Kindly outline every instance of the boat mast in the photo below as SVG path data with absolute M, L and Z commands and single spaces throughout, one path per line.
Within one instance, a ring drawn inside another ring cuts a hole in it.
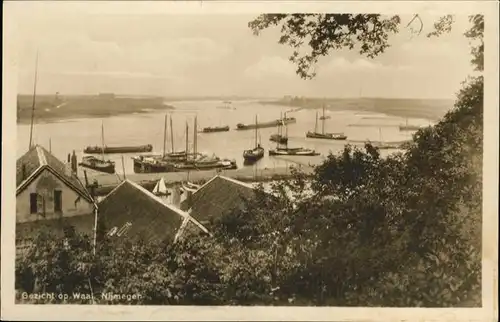
M 285 120 L 284 124 L 285 128 L 285 137 L 288 138 L 288 129 L 286 121 L 287 117 L 287 112 L 284 113 Z
M 316 109 L 316 114 L 315 125 L 314 132 L 317 133 L 318 121 L 318 112 Z
M 193 142 L 193 146 L 194 158 L 196 158 L 197 152 L 197 116 L 195 116 L 194 123 L 194 127 Z
M 34 88 L 33 95 L 32 108 L 31 121 L 30 128 L 30 132 L 29 149 L 31 149 L 32 145 L 32 137 L 33 129 L 34 117 L 36 98 L 36 88 L 37 84 L 38 64 L 38 51 L 37 51 L 35 67 L 35 73 Z
M 164 130 L 163 147 L 163 157 L 165 157 L 166 151 L 166 143 L 167 127 L 167 122 L 168 114 L 165 114 L 164 125 Z
M 173 132 L 172 117 L 171 115 L 170 117 L 170 123 L 171 139 L 170 137 L 171 141 L 171 150 L 172 148 L 171 152 L 173 153 L 174 151 L 174 147 Z
M 325 117 L 325 107 L 323 103 L 323 110 L 322 125 L 322 134 L 324 134 Z
M 186 161 L 188 158 L 188 136 L 189 134 L 188 123 L 186 120 L 186 148 L 185 146 L 186 150 L 185 152 L 186 156 Z
M 103 122 L 102 120 L 101 129 L 101 142 L 102 148 L 101 146 L 102 152 L 101 150 L 102 154 L 100 155 L 102 155 L 102 159 L 104 162 L 104 145 L 105 147 L 104 138 L 104 129 Z
M 283 117 L 283 112 L 280 112 L 280 120 L 278 124 L 278 141 L 281 138 L 282 134 Z
M 258 128 L 258 123 L 257 114 L 255 117 L 255 148 L 257 148 L 257 144 Z

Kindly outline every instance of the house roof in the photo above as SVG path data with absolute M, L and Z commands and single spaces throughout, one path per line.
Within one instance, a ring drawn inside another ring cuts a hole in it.
M 87 191 L 76 175 L 68 173 L 66 165 L 40 145 L 35 145 L 16 161 L 16 195 L 23 191 L 32 180 L 35 179 L 42 170 L 47 169 L 53 173 L 58 178 L 91 203 L 92 199 Z
M 243 200 L 251 198 L 255 196 L 254 187 L 251 185 L 225 176 L 217 175 L 207 182 L 192 194 L 191 198 L 184 200 L 181 205 L 181 209 L 188 211 L 191 216 L 199 220 L 206 220 L 217 217 L 226 212 L 242 206 Z
M 108 194 L 98 205 L 98 219 L 100 224 L 103 222 L 105 231 L 110 231 L 114 226 L 119 229 L 129 222 L 131 224 L 127 233 L 117 237 L 122 238 L 142 239 L 146 241 L 171 239 L 175 240 L 183 235 L 187 228 L 193 227 L 206 233 L 209 233 L 207 229 L 187 213 L 171 205 L 165 203 L 163 200 L 139 185 L 127 179 L 126 179 Z

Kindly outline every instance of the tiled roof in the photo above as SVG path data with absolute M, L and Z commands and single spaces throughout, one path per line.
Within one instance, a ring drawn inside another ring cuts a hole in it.
M 21 183 L 32 175 L 41 165 L 36 147 L 33 147 L 28 151 L 16 161 L 16 186 L 19 187 Z M 25 172 L 23 177 L 23 164 L 25 167 Z
M 53 173 L 68 184 L 72 188 L 81 195 L 88 200 L 91 201 L 90 195 L 79 180 L 74 174 L 69 174 L 66 169 L 67 166 L 40 145 L 34 146 L 16 161 L 16 182 L 18 193 L 36 176 L 36 172 L 46 168 L 50 169 Z M 25 167 L 25 172 L 23 176 L 23 164 Z
M 184 200 L 181 206 L 182 210 L 189 211 L 190 215 L 201 222 L 209 221 L 210 219 L 218 217 L 236 208 L 243 206 L 244 200 L 252 198 L 255 194 L 253 186 L 230 178 L 218 175 L 214 177 L 193 193 L 190 199 Z
M 197 229 L 209 233 L 204 227 L 185 212 L 171 205 L 168 205 L 162 200 L 147 190 L 133 182 L 128 180 L 125 180 L 106 196 L 98 205 L 98 217 L 99 225 L 103 225 L 105 231 L 108 232 L 115 226 L 119 229 L 129 222 L 131 224 L 126 233 L 120 236 L 116 236 L 117 238 L 140 239 L 147 241 L 153 240 L 162 241 L 166 239 L 174 241 L 176 237 L 182 234 L 181 226 L 190 224 L 194 224 Z

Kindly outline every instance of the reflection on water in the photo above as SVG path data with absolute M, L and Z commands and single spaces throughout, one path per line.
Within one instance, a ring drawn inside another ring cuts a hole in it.
M 221 101 L 177 101 L 172 103 L 176 109 L 165 111 L 171 113 L 173 120 L 173 136 L 174 150 L 184 150 L 186 146 L 186 121 L 189 125 L 189 148 L 192 148 L 194 116 L 198 115 L 198 126 L 200 131 L 203 127 L 228 125 L 232 129 L 228 132 L 198 133 L 198 151 L 237 160 L 239 168 L 243 166 L 242 150 L 253 147 L 255 130 L 235 131 L 236 123 L 254 123 L 256 113 L 260 121 L 264 122 L 279 118 L 281 112 L 293 110 L 282 106 L 262 105 L 254 101 L 233 101 L 234 110 L 220 108 Z M 83 155 L 83 148 L 89 145 L 101 145 L 101 121 L 104 125 L 104 140 L 106 145 L 137 145 L 152 144 L 155 152 L 161 153 L 163 148 L 164 122 L 164 113 L 153 112 L 109 117 L 102 119 L 95 118 L 64 120 L 54 123 L 36 124 L 34 128 L 34 142 L 42 145 L 49 149 L 49 141 L 54 155 L 62 160 L 66 160 L 67 154 L 75 150 L 79 160 Z M 330 151 L 334 153 L 342 149 L 346 141 L 336 141 L 304 138 L 307 130 L 314 130 L 316 111 L 304 109 L 286 114 L 297 118 L 297 123 L 288 126 L 289 147 L 303 147 L 315 149 L 323 155 L 316 157 L 268 157 L 268 151 L 277 145 L 269 140 L 270 135 L 277 131 L 273 128 L 260 129 L 258 135 L 262 145 L 266 150 L 266 156 L 256 164 L 258 169 L 286 166 L 294 162 L 316 164 L 325 158 Z M 369 139 L 375 141 L 398 141 L 410 139 L 410 133 L 400 132 L 398 126 L 406 122 L 405 119 L 382 114 L 362 113 L 351 111 L 327 111 L 331 118 L 325 121 L 325 132 L 344 132 L 348 137 L 348 141 L 359 142 Z M 17 157 L 21 156 L 27 149 L 29 138 L 29 125 L 17 124 Z M 123 155 L 125 173 L 133 173 L 132 154 Z M 122 173 L 122 155 L 108 155 L 106 157 L 116 162 L 117 173 Z M 426 126 L 430 124 L 427 120 L 410 119 L 408 123 Z M 167 150 L 171 150 L 170 129 L 167 130 Z M 376 123 L 376 126 L 362 126 L 366 123 Z M 321 121 L 318 121 L 318 131 L 322 130 Z

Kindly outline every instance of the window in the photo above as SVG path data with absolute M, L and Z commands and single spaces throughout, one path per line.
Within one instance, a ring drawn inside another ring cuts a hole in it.
M 30 213 L 32 214 L 36 214 L 38 209 L 38 197 L 37 193 L 31 193 L 30 196 Z
M 54 190 L 54 212 L 61 212 L 62 210 L 62 191 L 58 190 Z

